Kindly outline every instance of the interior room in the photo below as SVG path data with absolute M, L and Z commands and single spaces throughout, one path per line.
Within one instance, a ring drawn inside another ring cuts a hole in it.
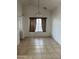
M 17 0 L 17 59 L 61 59 L 61 0 Z

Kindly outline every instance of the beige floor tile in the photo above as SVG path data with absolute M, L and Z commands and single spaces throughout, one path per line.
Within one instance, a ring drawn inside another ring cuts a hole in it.
M 32 57 L 30 56 L 17 56 L 17 59 L 32 59 Z
M 21 40 L 21 42 L 19 46 L 17 48 L 17 55 L 18 55 L 17 59 L 61 59 L 61 48 L 59 44 L 55 41 L 50 38 L 26 38 L 23 40 Z

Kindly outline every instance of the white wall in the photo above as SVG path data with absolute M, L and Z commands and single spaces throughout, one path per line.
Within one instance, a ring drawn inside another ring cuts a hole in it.
M 20 28 L 20 23 L 19 22 L 21 21 L 22 13 L 22 7 L 21 0 L 17 0 L 17 46 L 20 42 L 20 30 L 21 26 Z
M 24 35 L 25 37 L 36 36 L 51 36 L 51 22 L 50 24 L 51 21 L 50 16 L 50 12 L 46 10 L 42 9 L 41 10 L 42 16 L 44 16 L 48 18 L 47 21 L 46 32 L 38 32 L 40 33 L 36 32 L 29 32 L 29 29 L 30 21 L 29 17 L 34 17 L 32 16 L 36 17 L 37 15 L 36 16 L 37 11 L 37 7 L 29 6 L 25 6 L 27 7 L 23 7 L 23 16 L 25 17 L 23 23 Z
M 52 18 L 52 36 L 60 45 L 61 43 L 61 6 L 59 5 L 54 11 L 53 9 Z

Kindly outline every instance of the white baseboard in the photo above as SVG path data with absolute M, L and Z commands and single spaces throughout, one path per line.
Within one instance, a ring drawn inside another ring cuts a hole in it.
M 55 38 L 51 36 L 52 39 L 56 41 L 60 46 L 61 44 L 61 43 L 55 39 Z

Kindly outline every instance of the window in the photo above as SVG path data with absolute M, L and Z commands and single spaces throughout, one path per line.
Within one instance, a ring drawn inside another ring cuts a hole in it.
M 42 27 L 42 22 L 40 18 L 38 19 L 36 19 L 36 27 L 35 32 L 43 32 Z
M 39 18 L 35 17 L 30 17 L 30 26 L 29 31 L 32 32 L 46 32 L 46 17 L 37 17 Z

